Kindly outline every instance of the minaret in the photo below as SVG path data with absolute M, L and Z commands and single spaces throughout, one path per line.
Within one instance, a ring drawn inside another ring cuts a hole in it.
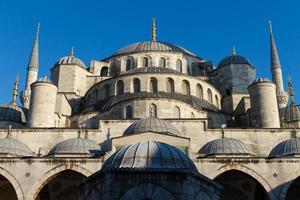
M 155 42 L 156 40 L 156 19 L 154 16 L 152 19 L 152 41 Z
M 293 85 L 291 81 L 291 77 L 288 77 L 288 92 L 290 100 L 290 105 L 295 105 L 295 97 L 294 99 L 295 96 L 294 89 Z
M 282 75 L 282 71 L 280 62 L 276 46 L 272 30 L 272 26 L 271 21 L 269 21 L 270 41 L 271 66 L 272 80 L 275 84 L 276 86 L 277 100 L 279 108 L 283 108 L 286 107 L 288 100 L 288 96 L 287 92 L 284 91 L 283 80 Z
M 11 103 L 11 105 L 17 106 L 17 101 L 16 103 L 18 92 L 19 79 L 19 75 L 17 75 L 16 78 L 14 85 L 13 93 L 13 97 Z
M 27 70 L 27 76 L 26 80 L 25 91 L 22 92 L 21 97 L 21 101 L 23 105 L 25 108 L 29 108 L 31 91 L 30 86 L 32 83 L 36 81 L 38 76 L 39 60 L 39 36 L 40 24 L 38 23 L 37 27 L 36 34 L 33 46 L 32 51 L 29 62 Z

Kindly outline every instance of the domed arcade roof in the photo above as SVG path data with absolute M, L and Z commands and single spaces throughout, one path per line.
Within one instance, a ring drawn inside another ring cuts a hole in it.
M 29 157 L 33 156 L 33 152 L 23 143 L 16 140 L 8 136 L 8 137 L 1 139 L 0 140 L 0 155 L 6 155 L 20 157 Z
M 49 151 L 48 155 L 67 155 L 73 154 L 80 155 L 97 155 L 101 154 L 101 150 L 100 145 L 93 141 L 88 139 L 84 139 L 79 137 L 77 138 L 73 138 L 65 140 L 57 144 Z
M 280 109 L 280 114 L 282 122 L 290 122 L 300 120 L 300 105 L 290 105 L 284 108 Z
M 281 157 L 288 156 L 299 155 L 300 153 L 300 138 L 293 138 L 284 141 L 275 146 L 272 150 L 269 155 L 269 157 Z
M 23 107 L 18 106 L 18 105 L 9 104 L 7 105 L 0 105 L 0 121 L 16 122 L 21 123 L 26 123 L 26 118 L 28 111 L 29 110 Z
M 193 53 L 177 45 L 166 42 L 152 41 L 142 41 L 144 42 L 140 42 L 132 44 L 120 49 L 112 55 L 114 56 L 124 54 L 131 54 L 140 52 L 151 51 L 155 51 L 174 52 L 186 54 L 193 56 L 196 56 Z
M 201 155 L 207 156 L 220 155 L 253 155 L 253 154 L 250 149 L 246 144 L 239 140 L 231 138 L 222 137 L 222 138 L 211 141 L 206 144 L 199 150 L 198 154 Z
M 63 57 L 58 60 L 54 65 L 54 66 L 61 65 L 71 65 L 73 64 L 78 65 L 83 68 L 87 68 L 86 67 L 83 61 L 80 59 L 74 56 L 74 50 L 72 47 L 70 55 L 68 56 Z
M 163 134 L 180 136 L 181 135 L 180 133 L 173 125 L 166 121 L 153 117 L 149 117 L 147 118 L 138 120 L 133 123 L 124 131 L 123 136 L 127 136 L 130 135 L 143 133 L 148 132 L 160 133 Z
M 198 174 L 198 171 L 194 164 L 188 157 L 188 156 L 178 149 L 165 143 L 153 141 L 148 141 L 146 142 L 142 142 L 126 146 L 113 154 L 103 165 L 102 170 L 145 170 L 174 171 L 183 171 Z

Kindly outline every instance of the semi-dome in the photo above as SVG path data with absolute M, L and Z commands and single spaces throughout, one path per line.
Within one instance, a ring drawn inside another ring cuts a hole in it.
M 8 137 L 1 139 L 0 140 L 0 155 L 18 157 L 32 157 L 33 155 L 33 153 L 25 144 L 14 139 L 9 136 Z
M 252 65 L 248 59 L 240 55 L 237 55 L 233 54 L 233 55 L 226 57 L 222 60 L 221 61 L 218 65 L 218 67 L 223 67 L 228 65 L 237 64 L 246 64 L 252 66 Z
M 136 121 L 133 123 L 124 131 L 123 136 L 127 136 L 130 135 L 143 133 L 147 132 L 151 132 L 164 134 L 171 135 L 175 135 L 179 136 L 181 134 L 180 133 L 173 125 L 168 122 L 164 120 L 153 117 L 149 117 L 147 118 L 141 119 Z
M 300 153 L 300 138 L 293 138 L 284 141 L 275 146 L 272 150 L 269 155 L 269 157 L 279 157 L 290 156 L 299 155 Z
M 57 144 L 49 151 L 48 155 L 60 156 L 67 155 L 78 155 L 82 156 L 87 155 L 85 156 L 101 155 L 101 150 L 100 145 L 99 145 L 95 142 L 91 140 L 78 137 L 79 138 L 73 138 L 65 140 Z
M 198 154 L 201 156 L 207 156 L 226 155 L 253 155 L 253 154 L 250 149 L 246 144 L 239 140 L 233 138 L 229 138 L 223 137 L 222 138 L 211 141 L 206 144 L 199 150 Z
M 174 52 L 186 54 L 193 56 L 195 56 L 194 54 L 187 50 L 177 45 L 166 42 L 152 41 L 143 41 L 145 42 L 140 42 L 132 44 L 120 49 L 115 53 L 114 52 L 113 56 L 124 54 L 131 54 L 140 52 L 151 51 L 157 51 L 170 52 Z
M 152 170 L 167 171 L 183 171 L 198 174 L 197 169 L 192 161 L 188 157 L 188 156 L 178 149 L 165 143 L 153 141 L 147 141 L 129 145 L 123 148 L 114 153 L 103 165 L 102 170 L 144 170 L 148 171 Z
M 0 121 L 15 122 L 22 123 L 26 123 L 26 118 L 28 111 L 29 110 L 25 108 L 17 105 L 11 104 L 7 104 L 9 105 L 0 105 Z
M 143 68 L 138 68 L 134 69 L 124 72 L 126 74 L 143 73 L 167 73 L 178 74 L 182 74 L 178 71 L 170 68 L 162 67 L 141 67 Z
M 289 122 L 296 121 L 300 120 L 300 105 L 290 105 L 284 108 L 280 109 L 280 114 L 282 122 L 286 123 Z
M 61 65 L 77 65 L 83 68 L 87 68 L 86 67 L 83 61 L 80 59 L 74 56 L 74 51 L 72 47 L 70 55 L 68 56 L 63 57 L 58 60 L 54 65 L 54 66 Z

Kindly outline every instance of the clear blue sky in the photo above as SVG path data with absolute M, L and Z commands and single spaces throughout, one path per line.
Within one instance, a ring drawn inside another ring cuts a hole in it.
M 285 86 L 288 74 L 292 76 L 296 94 L 296 101 L 300 103 L 300 22 L 299 1 L 281 1 L 269 0 L 235 1 L 231 0 L 207 1 L 196 0 L 192 1 L 160 0 L 143 1 L 139 0 L 131 1 L 127 0 L 121 1 L 113 0 L 88 0 L 82 1 L 72 0 L 17 0 L 0 0 L 0 103 L 8 103 L 11 99 L 12 88 L 16 73 L 20 73 L 20 89 L 24 90 L 24 84 L 26 77 L 26 70 L 31 49 L 37 22 L 41 22 L 40 41 L 40 67 L 39 76 L 50 75 L 49 70 L 57 59 L 68 54 L 71 46 L 75 46 L 75 54 L 79 57 L 88 65 L 91 59 L 101 59 L 110 55 L 119 48 L 138 41 L 150 40 L 151 34 L 151 16 L 157 17 L 158 40 L 171 42 L 179 45 L 216 64 L 224 57 L 230 55 L 232 46 L 236 47 L 237 53 L 248 58 L 257 69 L 257 76 L 270 77 L 269 37 L 267 20 L 272 20 L 275 37 L 283 69 Z

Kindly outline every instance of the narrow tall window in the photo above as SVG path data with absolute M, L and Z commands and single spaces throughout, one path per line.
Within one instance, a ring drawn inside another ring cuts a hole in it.
M 196 66 L 197 68 L 196 64 L 197 63 L 192 62 L 191 65 L 191 72 L 194 76 L 196 73 L 196 69 L 197 71 Z
M 178 106 L 175 106 L 174 109 L 174 118 L 181 118 L 180 109 Z
M 169 93 L 174 93 L 175 92 L 174 87 L 174 83 L 173 79 L 169 78 L 168 77 L 166 84 L 166 92 Z
M 201 99 L 203 99 L 203 89 L 201 85 L 199 84 L 197 84 L 196 87 L 196 96 Z
M 133 111 L 131 106 L 129 104 L 127 107 L 126 105 L 125 112 L 125 119 L 129 119 L 133 118 Z
M 179 59 L 177 59 L 176 64 L 176 70 L 180 72 L 182 72 L 182 61 Z
M 128 71 L 132 69 L 132 60 L 131 59 L 127 59 L 126 62 L 126 71 Z
M 217 108 L 221 108 L 219 106 L 219 102 L 218 97 L 219 96 L 215 95 L 215 104 Z
M 124 93 L 124 84 L 122 80 L 118 80 L 116 87 L 116 95 L 119 95 Z
M 143 60 L 143 67 L 148 67 L 149 65 L 149 59 L 146 57 L 144 57 Z
M 184 80 L 183 79 L 182 86 L 182 93 L 186 95 L 190 95 L 190 86 L 188 81 Z
M 109 67 L 105 66 L 103 67 L 102 67 L 100 72 L 100 76 L 108 76 L 108 68 Z
M 149 117 L 153 117 L 157 118 L 157 108 L 155 104 L 150 104 L 149 109 Z
M 162 57 L 161 57 L 159 61 L 159 66 L 162 67 L 166 67 L 166 59 Z
M 208 102 L 212 104 L 213 104 L 213 100 L 212 93 L 210 89 L 207 90 L 208 98 Z
M 158 91 L 157 88 L 157 79 L 155 78 L 151 78 L 150 82 L 150 86 L 149 91 L 151 93 L 156 93 Z
M 133 91 L 136 92 L 140 92 L 141 91 L 140 86 L 140 80 L 138 78 L 134 78 L 133 81 Z

